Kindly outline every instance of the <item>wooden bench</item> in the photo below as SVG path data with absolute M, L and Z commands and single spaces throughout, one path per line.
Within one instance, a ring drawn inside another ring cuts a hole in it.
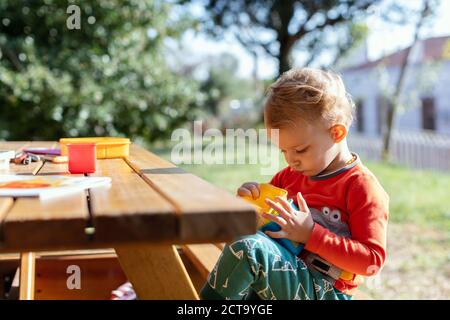
M 190 275 L 196 289 L 198 293 L 203 286 L 207 279 L 208 274 L 212 271 L 225 245 L 224 243 L 218 243 L 216 244 L 196 244 L 184 245 L 180 248 L 185 256 L 183 260 Z M 359 289 L 353 296 L 353 300 L 372 300 L 371 296 Z
M 214 267 L 223 249 L 224 245 L 222 242 L 217 244 L 194 244 L 184 245 L 180 247 L 180 255 L 186 267 L 186 269 L 189 274 L 194 286 L 199 293 L 207 279 L 207 277 Z

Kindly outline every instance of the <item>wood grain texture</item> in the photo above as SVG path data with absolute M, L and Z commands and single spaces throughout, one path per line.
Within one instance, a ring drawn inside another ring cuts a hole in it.
M 4 220 L 7 214 L 13 205 L 14 203 L 14 199 L 11 197 L 0 197 L 0 227 L 3 220 Z M 2 230 L 0 228 L 0 242 L 2 242 L 3 236 Z
M 176 237 L 177 233 L 175 210 L 172 205 L 153 189 L 121 159 L 99 159 L 97 163 L 97 172 L 91 176 L 109 176 L 113 180 L 110 187 L 95 188 L 90 190 L 91 211 L 95 233 L 93 239 L 95 243 L 115 243 L 137 241 L 166 242 L 171 242 Z
M 67 163 L 54 163 L 49 161 L 45 161 L 45 163 L 40 169 L 37 174 L 38 175 L 61 175 L 80 176 L 84 176 L 81 174 L 71 174 L 69 173 Z
M 125 247 L 119 247 L 115 248 L 121 265 L 137 294 L 138 298 L 142 300 L 151 299 L 170 299 L 185 300 L 198 299 L 198 296 L 190 278 L 175 247 L 168 245 L 141 245 L 143 246 Z
M 256 232 L 256 211 L 252 206 L 244 201 L 190 173 L 184 171 L 171 163 L 160 158 L 154 154 L 133 143 L 130 147 L 130 157 L 125 161 L 137 172 L 156 190 L 173 204 L 177 210 L 179 229 L 179 243 L 193 243 L 229 241 L 238 235 L 252 234 Z
M 12 150 L 16 152 L 20 151 L 30 143 L 26 141 L 0 141 L 0 150 Z M 14 199 L 11 197 L 0 197 L 0 226 L 1 226 L 2 222 L 6 216 L 8 212 L 14 203 Z M 15 174 L 13 169 L 15 166 L 14 164 L 10 164 L 8 169 L 0 169 L 0 174 Z M 0 248 L 3 241 L 3 233 L 1 227 L 0 229 Z
M 20 276 L 19 280 L 20 284 L 19 299 L 22 300 L 34 300 L 35 270 L 35 254 L 31 252 L 26 252 L 21 254 L 20 271 Z
M 28 141 L 0 141 L 0 150 L 13 150 L 16 152 L 20 151 L 21 150 L 30 144 L 30 142 Z
M 67 245 L 82 245 L 88 242 L 88 238 L 85 233 L 85 229 L 88 225 L 89 219 L 88 207 L 85 193 L 81 192 L 80 193 L 62 196 L 43 202 L 38 198 L 18 198 L 6 213 L 0 215 L 4 217 L 1 222 L 2 238 L 0 249 L 10 251 L 15 249 L 20 250 L 27 250 L 49 248 L 63 248 Z M 13 169 L 12 171 L 16 174 L 22 173 L 35 174 L 41 171 L 50 174 L 60 174 L 61 169 L 50 162 L 41 162 L 37 168 L 30 165 L 24 166 L 19 170 Z M 57 143 L 47 141 L 27 142 L 26 147 L 40 147 L 53 148 L 57 146 Z M 3 198 L 1 202 L 8 201 Z
M 214 243 L 215 246 L 220 249 L 220 252 L 221 250 L 222 252 L 225 247 L 227 243 L 223 243 L 224 242 L 220 243 Z
M 3 247 L 8 248 L 10 250 L 16 249 L 20 251 L 25 249 L 34 251 L 46 248 L 62 249 L 67 246 L 71 246 L 89 244 L 88 238 L 84 230 L 88 226 L 89 216 L 86 197 L 84 192 L 77 192 L 79 193 L 59 197 L 43 202 L 36 198 L 20 198 L 16 200 L 14 205 L 8 213 L 2 224 L 3 230 Z
M 252 206 L 228 193 L 193 175 L 180 170 L 175 166 L 138 146 L 132 144 L 130 158 L 126 162 L 122 159 L 108 159 L 98 160 L 98 169 L 94 176 L 110 176 L 113 181 L 111 187 L 97 188 L 90 190 L 90 206 L 84 194 L 62 196 L 47 202 L 41 202 L 36 198 L 20 198 L 11 206 L 11 200 L 1 199 L 0 208 L 8 208 L 0 212 L 0 217 L 4 217 L 2 225 L 3 240 L 0 244 L 0 251 L 10 252 L 16 249 L 33 251 L 53 249 L 57 250 L 77 248 L 111 247 L 126 243 L 138 243 L 142 241 L 162 244 L 214 242 L 228 241 L 237 236 L 254 233 L 256 229 L 256 213 Z M 57 174 L 67 174 L 66 165 L 47 162 L 39 170 L 38 175 Z M 29 146 L 54 147 L 58 144 L 54 142 L 30 142 Z M 85 231 L 86 226 L 92 226 L 96 229 L 93 237 L 87 237 Z
M 77 255 L 68 256 L 48 256 L 36 259 L 35 278 L 35 300 L 108 300 L 111 296 L 111 292 L 127 281 L 126 277 L 119 263 L 115 254 L 87 255 Z M 77 284 L 75 278 L 77 270 L 68 268 L 71 266 L 79 266 L 80 288 L 75 287 L 69 288 L 68 284 L 74 286 Z
M 91 257 L 102 256 L 116 256 L 114 248 L 106 248 L 104 249 L 95 249 L 73 250 L 50 251 L 41 251 L 35 252 L 37 258 L 51 258 L 56 257 L 59 259 L 63 259 L 66 257 L 70 258 L 83 256 L 84 257 L 93 256 Z
M 197 268 L 186 255 L 183 250 L 178 250 L 179 254 L 187 271 L 192 282 L 198 294 L 200 295 L 201 290 L 203 287 L 205 283 L 205 279 L 204 278 L 200 273 Z
M 222 251 L 218 247 L 213 244 L 195 244 L 193 245 L 183 245 L 182 248 L 183 251 L 189 259 L 195 266 L 200 273 L 205 280 L 209 274 L 213 269 L 220 256 Z

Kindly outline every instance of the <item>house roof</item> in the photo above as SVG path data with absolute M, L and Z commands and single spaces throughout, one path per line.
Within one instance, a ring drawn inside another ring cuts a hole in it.
M 441 37 L 437 37 L 425 39 L 420 41 L 416 44 L 422 48 L 422 51 L 418 60 L 416 63 L 422 63 L 430 61 L 445 60 L 450 60 L 450 36 L 445 36 Z M 343 71 L 350 71 L 363 69 L 375 67 L 383 63 L 386 66 L 400 66 L 408 50 L 412 46 L 410 46 L 401 50 L 381 58 L 373 61 L 368 61 L 358 65 L 348 67 Z

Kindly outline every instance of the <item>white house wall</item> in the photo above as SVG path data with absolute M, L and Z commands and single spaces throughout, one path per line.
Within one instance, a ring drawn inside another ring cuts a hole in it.
M 436 116 L 436 131 L 442 133 L 450 133 L 450 61 L 441 64 L 441 68 L 438 74 L 438 79 L 429 93 L 420 93 L 417 88 L 418 82 L 416 81 L 418 77 L 417 73 L 419 69 L 415 66 L 410 66 L 406 76 L 402 93 L 402 100 L 404 107 L 397 115 L 395 121 L 395 128 L 411 131 L 418 131 L 422 130 L 422 120 L 421 97 L 434 96 L 437 115 Z M 363 100 L 364 122 L 364 134 L 371 136 L 378 136 L 378 99 L 381 94 L 382 88 L 381 81 L 377 77 L 378 72 L 374 69 L 364 68 L 364 69 L 344 71 L 342 75 L 348 92 L 351 94 L 355 101 L 359 99 Z M 389 67 L 387 71 L 389 85 L 383 85 L 390 88 L 392 94 L 397 82 L 399 67 Z M 353 129 L 356 130 L 356 122 Z
M 437 111 L 437 115 L 436 124 L 438 132 L 443 133 L 450 134 L 450 61 L 448 61 L 443 64 L 439 79 L 436 86 L 435 93 L 435 103 Z
M 364 115 L 364 122 L 363 126 L 367 135 L 376 135 L 377 129 L 377 119 L 376 90 L 373 90 L 375 83 L 367 73 L 367 68 L 362 70 L 356 70 L 343 73 L 343 80 L 347 90 L 356 102 L 359 99 L 363 101 Z M 356 118 L 352 129 L 355 130 L 356 122 Z

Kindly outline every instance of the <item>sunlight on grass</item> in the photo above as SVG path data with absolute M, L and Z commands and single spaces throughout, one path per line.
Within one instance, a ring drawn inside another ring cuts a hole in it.
M 397 222 L 411 222 L 423 225 L 430 225 L 448 230 L 450 229 L 450 174 L 426 171 L 415 170 L 398 166 L 375 163 L 368 163 L 367 165 L 378 178 L 390 197 L 391 220 Z

